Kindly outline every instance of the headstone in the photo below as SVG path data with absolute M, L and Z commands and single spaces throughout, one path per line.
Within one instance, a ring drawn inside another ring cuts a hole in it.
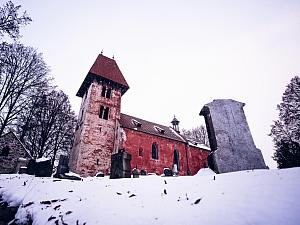
M 30 159 L 27 166 L 27 174 L 31 175 L 35 175 L 36 167 L 36 163 L 34 159 Z
M 38 177 L 50 177 L 52 174 L 52 170 L 51 163 L 50 159 L 42 158 L 34 160 L 35 159 L 30 159 L 27 166 L 27 174 L 32 175 L 34 175 Z
M 131 176 L 131 167 L 130 163 L 131 159 L 131 155 L 126 152 L 123 150 L 124 151 L 120 151 L 117 153 L 112 155 L 111 160 L 111 164 L 110 179 L 125 178 L 130 178 Z
M 51 162 L 50 159 L 43 158 L 41 159 L 37 159 L 36 162 L 35 172 L 35 176 L 40 177 L 50 177 L 52 174 Z
M 20 167 L 19 170 L 19 172 L 17 173 L 22 174 L 26 174 L 27 172 L 27 167 Z
M 173 173 L 171 169 L 169 168 L 164 168 L 164 170 L 163 171 L 165 176 L 173 176 Z
M 67 173 L 63 173 L 65 174 L 55 174 L 54 177 L 56 178 L 63 179 L 74 180 L 81 181 L 82 179 L 78 174 L 78 176 L 74 174 L 74 175 Z
M 105 175 L 102 171 L 100 173 L 99 171 L 96 175 L 96 177 L 104 177 Z
M 148 174 L 147 173 L 143 168 L 140 173 L 140 175 L 144 176 Z
M 136 168 L 135 167 L 132 171 L 133 178 L 139 178 L 139 170 Z
M 69 161 L 69 157 L 65 155 L 60 155 L 59 162 L 57 169 L 56 175 L 57 174 L 64 174 L 69 172 L 69 165 L 68 167 Z
M 210 146 L 212 152 L 208 159 L 209 167 L 218 173 L 223 173 L 243 170 L 258 169 L 263 169 L 267 168 L 260 150 L 256 148 L 243 110 L 244 103 L 232 100 L 219 99 L 205 105 L 199 114 L 204 116 L 208 134 Z

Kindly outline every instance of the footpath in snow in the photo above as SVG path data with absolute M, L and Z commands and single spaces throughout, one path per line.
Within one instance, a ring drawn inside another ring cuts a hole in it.
M 264 170 L 244 171 L 217 175 L 208 169 L 200 170 L 196 176 L 176 177 L 144 176 L 134 179 L 121 179 L 111 180 L 107 177 L 102 178 L 94 177 L 86 178 L 81 181 L 62 180 L 53 178 L 38 178 L 27 175 L 0 175 L 0 197 L 11 206 L 19 206 L 15 222 L 21 224 L 31 220 L 35 225 L 46 224 L 93 224 L 117 225 L 121 224 L 136 225 L 158 224 L 165 225 L 199 224 L 212 225 L 244 225 L 248 224 L 275 225 L 300 225 L 300 168 L 277 170 Z

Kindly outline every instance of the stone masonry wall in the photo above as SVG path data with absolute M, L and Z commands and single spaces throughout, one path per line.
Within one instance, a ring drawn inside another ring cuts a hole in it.
M 14 173 L 19 172 L 15 170 L 17 170 L 18 158 L 29 158 L 29 154 L 28 154 L 23 146 L 11 131 L 1 137 L 0 140 L 0 173 Z M 2 151 L 5 146 L 8 146 L 10 150 L 8 156 L 3 156 L 1 155 Z
M 120 119 L 120 114 L 121 94 L 119 90 L 112 89 L 111 99 L 106 98 L 101 96 L 102 87 L 102 83 L 93 82 L 88 89 L 87 96 L 83 98 L 82 108 L 80 112 L 78 129 L 76 130 L 74 143 L 71 154 L 70 165 L 70 170 L 84 176 L 94 176 L 97 172 L 101 171 L 108 174 L 111 166 L 111 155 L 114 150 L 115 136 L 118 122 Z M 110 107 L 108 120 L 99 118 L 99 112 L 101 104 L 102 105 Z M 81 115 L 83 116 L 81 120 Z

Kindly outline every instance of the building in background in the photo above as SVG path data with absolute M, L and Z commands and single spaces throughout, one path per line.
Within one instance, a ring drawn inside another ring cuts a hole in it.
M 70 159 L 70 170 L 84 176 L 92 176 L 101 171 L 107 174 L 109 173 L 111 164 L 111 155 L 121 150 L 128 152 L 132 157 L 131 166 L 147 173 L 163 174 L 164 168 L 174 168 L 178 171 L 179 175 L 195 174 L 200 169 L 207 166 L 207 157 L 210 152 L 209 148 L 198 143 L 189 141 L 182 136 L 179 131 L 179 122 L 175 117 L 172 121 L 172 127 L 165 126 L 151 122 L 135 117 L 121 113 L 121 99 L 129 87 L 115 60 L 100 54 L 90 69 L 78 91 L 77 96 L 82 98 L 82 101 L 75 133 L 75 138 Z
M 28 161 L 31 157 L 30 154 L 22 143 L 18 138 L 13 132 L 9 132 L 0 137 L 0 174 L 3 174 L 18 173 L 21 167 L 25 167 L 26 166 Z

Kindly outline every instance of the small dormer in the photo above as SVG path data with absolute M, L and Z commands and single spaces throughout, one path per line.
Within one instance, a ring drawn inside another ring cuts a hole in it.
M 157 131 L 158 132 L 161 134 L 164 134 L 165 132 L 165 130 L 164 129 L 157 126 L 154 126 L 154 127 Z
M 141 128 L 142 124 L 138 121 L 134 119 L 132 119 L 132 122 L 137 128 Z

